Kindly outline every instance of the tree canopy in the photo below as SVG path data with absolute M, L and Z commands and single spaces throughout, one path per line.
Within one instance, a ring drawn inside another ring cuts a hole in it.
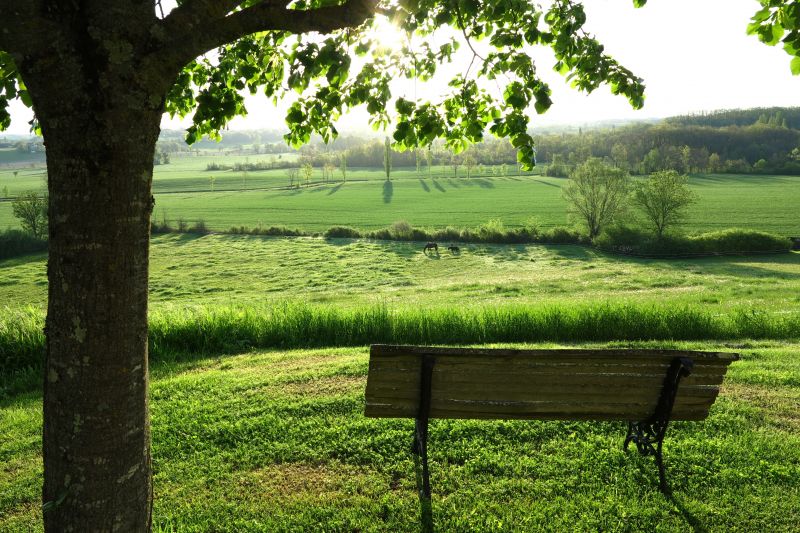
M 602 45 L 582 29 L 587 17 L 580 2 L 557 0 L 545 9 L 524 0 L 398 0 L 350 0 L 340 3 L 323 0 L 302 0 L 290 2 L 239 0 L 178 0 L 178 7 L 163 15 L 156 9 L 147 41 L 154 51 L 147 61 L 182 66 L 167 96 L 165 110 L 174 115 L 194 115 L 186 137 L 190 144 L 205 135 L 216 137 L 233 117 L 247 113 L 242 92 L 261 93 L 278 100 L 290 92 L 300 93 L 286 115 L 287 141 L 296 146 L 308 141 L 313 132 L 328 140 L 337 134 L 332 122 L 349 109 L 364 105 L 376 125 L 386 125 L 393 114 L 395 148 L 429 144 L 436 138 L 445 138 L 450 149 L 461 152 L 469 142 L 481 141 L 486 131 L 511 139 L 524 165 L 534 164 L 533 140 L 528 133 L 530 107 L 543 114 L 551 105 L 550 89 L 537 74 L 537 69 L 528 52 L 532 46 L 549 46 L 556 55 L 555 69 L 567 76 L 575 87 L 589 92 L 606 82 L 614 93 L 626 96 L 636 108 L 643 106 L 643 81 L 606 54 Z M 434 102 L 412 101 L 392 94 L 391 80 L 400 77 L 430 79 L 441 64 L 450 62 L 460 45 L 470 48 L 471 62 L 449 81 L 449 93 Z M 0 39 L 0 128 L 9 126 L 8 101 L 18 97 L 29 106 L 33 103 L 11 55 L 1 51 L 11 47 Z M 376 18 L 389 20 L 406 38 L 398 49 L 380 45 L 381 34 L 371 29 Z M 33 18 L 43 1 L 28 2 L 26 18 Z M 111 4 L 99 4 L 95 12 L 114 10 Z M 85 17 L 101 18 L 87 10 Z

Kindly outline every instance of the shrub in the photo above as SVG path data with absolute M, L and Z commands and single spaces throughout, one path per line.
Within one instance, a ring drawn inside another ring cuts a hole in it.
M 203 219 L 198 219 L 192 227 L 188 229 L 188 232 L 193 233 L 202 234 L 206 234 L 210 233 L 210 230 Z
M 358 230 L 354 228 L 346 226 L 334 226 L 326 230 L 323 234 L 325 238 L 362 238 L 362 233 Z
M 400 220 L 392 223 L 389 230 L 391 235 L 398 239 L 402 240 L 406 240 L 410 238 L 412 233 L 412 228 L 411 224 L 404 220 Z
M 0 259 L 10 258 L 32 253 L 45 251 L 49 248 L 47 239 L 37 237 L 29 233 L 18 230 L 8 230 L 0 234 Z

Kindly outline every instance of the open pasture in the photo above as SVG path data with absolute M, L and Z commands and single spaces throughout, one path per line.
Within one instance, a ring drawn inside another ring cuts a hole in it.
M 434 490 L 432 512 L 438 531 L 794 531 L 800 520 L 800 393 L 799 345 L 770 341 L 736 343 L 614 343 L 582 347 L 672 348 L 740 352 L 743 358 L 731 367 L 707 421 L 671 423 L 665 442 L 665 461 L 674 496 L 668 499 L 659 492 L 653 459 L 623 452 L 624 423 L 432 420 L 430 431 L 430 461 Z M 151 396 L 155 498 L 154 531 L 419 531 L 420 512 L 411 453 L 412 420 L 368 419 L 363 416 L 367 363 L 366 347 L 263 352 L 154 365 Z M 41 394 L 32 391 L 0 402 L 0 531 L 41 531 Z M 559 348 L 551 344 L 525 347 Z
M 569 224 L 561 189 L 564 180 L 535 175 L 497 177 L 484 168 L 486 176 L 454 179 L 450 167 L 436 167 L 433 178 L 418 178 L 415 169 L 396 169 L 391 183 L 385 183 L 382 169 L 349 169 L 347 183 L 321 184 L 320 169 L 315 169 L 311 187 L 289 188 L 285 169 L 245 172 L 205 170 L 207 163 L 232 164 L 238 162 L 255 162 L 271 156 L 201 156 L 174 157 L 172 164 L 155 166 L 154 189 L 156 204 L 153 217 L 158 222 L 167 221 L 174 225 L 181 219 L 191 225 L 201 219 L 213 230 L 224 231 L 231 227 L 286 226 L 320 233 L 335 225 L 346 225 L 368 230 L 383 228 L 398 220 L 405 220 L 418 227 L 474 227 L 493 219 L 501 220 L 506 226 L 519 226 L 533 218 L 542 228 Z M 699 199 L 691 208 L 684 228 L 691 232 L 711 231 L 735 227 L 760 230 L 786 235 L 800 235 L 800 218 L 796 215 L 800 201 L 800 176 L 695 175 L 689 183 Z M 16 178 L 9 171 L 0 170 L 0 190 L 7 185 L 11 196 L 29 190 L 42 190 L 44 182 L 43 169 L 20 169 Z M 17 227 L 17 221 L 12 217 L 10 201 L 0 201 L 0 228 Z M 337 171 L 333 179 L 341 179 Z
M 224 235 L 163 235 L 154 237 L 151 250 L 150 287 L 151 308 L 156 309 L 172 306 L 203 305 L 241 306 L 290 300 L 350 307 L 386 304 L 392 307 L 462 307 L 503 304 L 521 305 L 619 303 L 700 306 L 721 312 L 742 308 L 755 308 L 783 314 L 800 312 L 800 254 L 673 260 L 647 260 L 612 256 L 579 246 L 505 245 L 462 245 L 461 254 L 423 255 L 421 243 L 311 238 L 279 238 Z M 29 304 L 44 309 L 47 292 L 45 258 L 43 254 L 0 261 L 0 302 L 15 308 Z

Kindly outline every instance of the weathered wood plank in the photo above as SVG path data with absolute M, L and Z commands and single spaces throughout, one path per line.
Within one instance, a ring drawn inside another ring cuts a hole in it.
M 534 373 L 508 373 L 504 372 L 484 373 L 473 372 L 467 373 L 456 373 L 438 372 L 434 369 L 432 381 L 434 389 L 451 383 L 493 388 L 507 386 L 528 387 L 532 388 L 555 383 L 566 386 L 571 385 L 577 386 L 600 385 L 611 387 L 639 386 L 660 388 L 663 383 L 665 373 L 636 374 L 630 373 L 595 373 L 587 372 L 566 374 L 554 371 L 538 371 Z M 399 372 L 371 372 L 368 377 L 368 387 L 382 384 L 413 387 L 419 385 L 419 373 Z M 719 385 L 724 377 L 724 372 L 710 374 L 694 373 L 681 381 L 681 385 Z
M 613 355 L 624 357 L 633 357 L 639 355 L 657 356 L 669 359 L 676 357 L 690 357 L 696 361 L 703 359 L 712 359 L 734 361 L 739 359 L 739 355 L 734 353 L 676 350 L 630 349 L 567 349 L 545 350 L 501 349 L 477 348 L 463 348 L 376 344 L 371 346 L 371 356 L 379 357 L 404 354 L 413 355 L 433 354 L 439 356 L 456 356 L 475 355 L 483 357 L 489 355 L 495 356 L 532 357 L 551 357 L 556 354 L 560 357 L 578 356 L 583 357 L 606 357 Z
M 668 368 L 675 357 L 690 357 L 695 363 L 692 375 L 681 380 L 671 419 L 679 420 L 702 420 L 716 398 L 730 362 L 739 359 L 737 354 L 667 350 L 519 350 L 373 345 L 371 354 L 366 392 L 366 415 L 378 417 L 414 417 L 417 413 L 419 398 L 421 355 L 428 354 L 437 356 L 432 377 L 430 417 L 435 418 L 622 420 L 642 420 L 651 415 L 658 401 Z

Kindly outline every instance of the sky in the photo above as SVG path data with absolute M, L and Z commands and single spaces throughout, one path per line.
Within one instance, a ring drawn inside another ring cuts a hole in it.
M 546 114 L 534 116 L 531 126 L 580 125 L 605 120 L 648 119 L 720 109 L 800 105 L 800 76 L 792 76 L 789 67 L 790 57 L 779 47 L 768 47 L 745 33 L 750 17 L 760 8 L 757 0 L 650 0 L 644 8 L 634 10 L 631 0 L 584 0 L 587 16 L 586 29 L 596 36 L 610 54 L 646 82 L 646 99 L 644 109 L 633 111 L 624 97 L 611 95 L 608 87 L 602 86 L 589 96 L 572 89 L 559 74 L 552 71 L 553 58 L 547 49 L 538 48 L 533 52 L 541 77 L 551 85 L 553 105 Z M 261 95 L 246 99 L 249 117 L 233 121 L 231 129 L 274 128 L 282 123 L 287 103 L 277 107 Z M 398 95 L 410 98 L 415 94 L 435 94 L 447 83 L 443 79 L 425 87 L 415 86 L 409 81 L 399 82 L 394 88 Z M 366 112 L 355 110 L 337 124 L 341 132 L 368 128 Z M 29 112 L 18 103 L 13 105 L 11 133 L 24 134 L 28 132 Z M 175 129 L 187 126 L 189 122 L 165 117 L 161 127 Z M 457 61 L 468 61 L 470 57 L 464 54 Z

